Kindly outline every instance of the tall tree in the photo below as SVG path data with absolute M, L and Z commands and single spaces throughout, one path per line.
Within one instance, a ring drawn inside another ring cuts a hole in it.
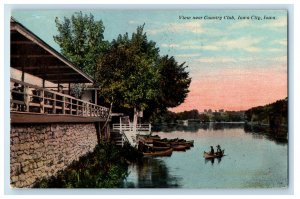
M 146 35 L 143 31 L 144 26 L 139 26 L 130 39 L 127 33 L 123 35 L 119 35 L 117 39 L 113 40 L 107 52 L 99 61 L 97 68 L 98 69 L 96 78 L 98 86 L 101 90 L 101 93 L 108 102 L 113 103 L 120 107 L 133 108 L 134 110 L 134 121 L 136 124 L 137 117 L 137 113 L 148 107 L 148 103 L 156 99 L 159 93 L 159 71 L 156 62 L 159 56 L 159 50 L 156 46 L 155 42 L 148 40 Z
M 166 55 L 161 58 L 159 62 L 160 68 L 160 87 L 161 91 L 160 96 L 160 103 L 169 108 L 171 107 L 175 107 L 183 103 L 189 91 L 188 89 L 191 81 L 189 74 L 186 70 L 187 66 L 185 66 L 185 63 L 179 64 L 176 61 L 174 57 L 170 57 L 170 58 Z
M 128 34 L 119 35 L 117 39 L 112 41 L 110 48 L 99 61 L 97 68 L 97 84 L 101 90 L 101 94 L 106 98 L 108 102 L 113 103 L 119 107 L 135 108 L 135 116 L 138 111 L 146 111 L 151 115 L 156 109 L 165 110 L 169 107 L 175 107 L 182 103 L 186 97 L 188 92 L 188 88 L 191 80 L 184 64 L 178 64 L 173 57 L 166 56 L 162 57 L 159 56 L 159 50 L 156 46 L 156 43 L 147 39 L 147 35 L 143 32 L 144 25 L 138 27 L 135 33 L 129 38 Z
M 159 69 L 159 91 L 160 93 L 156 100 L 151 102 L 148 107 L 145 111 L 145 116 L 149 118 L 155 119 L 155 117 L 159 117 L 164 116 L 168 108 L 176 107 L 177 106 L 184 102 L 189 92 L 189 86 L 191 82 L 191 77 L 190 79 L 189 74 L 186 70 L 188 66 L 185 66 L 185 62 L 180 64 L 176 61 L 174 57 L 170 57 L 167 55 L 159 58 L 159 60 L 157 61 Z
M 61 49 L 61 53 L 72 62 L 78 66 L 82 70 L 88 74 L 94 77 L 94 73 L 96 64 L 99 57 L 103 52 L 107 48 L 108 42 L 104 40 L 103 32 L 105 28 L 101 20 L 95 22 L 93 14 L 87 15 L 88 14 L 83 15 L 82 12 L 75 12 L 75 14 L 71 16 L 71 19 L 64 17 L 64 20 L 62 22 L 56 17 L 55 21 L 58 32 L 58 35 L 54 36 L 55 43 L 58 43 Z

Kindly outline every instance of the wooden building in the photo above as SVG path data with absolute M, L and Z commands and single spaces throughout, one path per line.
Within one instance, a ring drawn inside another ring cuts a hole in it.
M 11 96 L 11 123 L 42 122 L 59 122 L 63 121 L 67 122 L 74 121 L 82 122 L 99 121 L 104 121 L 108 113 L 108 108 L 90 102 L 96 102 L 95 95 L 89 101 L 87 97 L 85 100 L 77 99 L 64 92 L 60 91 L 60 86 L 69 87 L 71 83 L 86 83 L 93 84 L 92 78 L 80 70 L 63 56 L 43 41 L 33 33 L 21 24 L 11 19 Z M 64 90 L 70 90 L 70 87 Z
M 83 72 L 58 52 L 21 24 L 15 20 L 11 19 L 10 41 L 11 58 L 10 67 L 11 71 L 10 86 L 11 95 L 10 112 L 11 123 L 10 134 L 10 183 L 11 187 L 33 187 L 36 181 L 42 178 L 48 178 L 57 174 L 57 172 L 64 169 L 79 158 L 92 151 L 100 141 L 109 139 L 110 132 L 108 126 L 104 129 L 104 124 L 110 116 L 109 108 L 97 105 L 87 98 L 83 99 L 79 99 L 70 95 L 68 91 L 71 83 L 84 83 L 93 84 L 93 79 Z

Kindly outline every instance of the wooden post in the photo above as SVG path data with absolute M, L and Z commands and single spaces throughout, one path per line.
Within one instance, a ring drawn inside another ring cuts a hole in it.
M 71 86 L 70 85 L 70 81 L 68 84 L 68 95 L 70 95 Z
M 62 96 L 62 102 L 63 100 L 62 105 L 62 114 L 65 114 L 65 96 Z
M 82 112 L 83 116 L 86 116 L 86 108 L 87 104 L 84 102 L 82 102 Z
M 41 90 L 40 93 L 40 113 L 44 113 L 44 100 L 45 102 L 44 97 L 44 90 Z
M 29 107 L 30 97 L 28 95 L 28 86 L 24 86 L 23 89 L 24 87 L 23 92 L 24 98 L 24 102 L 26 106 L 25 109 L 26 107 L 25 111 L 28 112 L 29 112 Z
M 53 110 L 52 111 L 54 115 L 56 112 L 56 95 L 57 94 L 53 93 Z
M 97 94 L 97 90 L 95 89 L 94 91 L 95 95 L 94 100 L 94 104 L 98 105 L 97 100 L 97 96 L 98 98 Z
M 22 71 L 21 80 L 23 83 L 25 79 L 24 66 L 24 62 L 22 65 Z
M 79 104 L 77 99 L 76 101 L 76 115 L 78 115 L 78 110 L 79 110 L 78 106 Z
M 25 74 L 23 70 L 22 71 L 21 79 L 23 83 L 25 79 Z
M 134 108 L 134 112 L 133 125 L 133 132 L 136 133 L 137 122 L 138 118 L 138 113 L 139 113 L 137 109 L 138 108 Z
M 70 105 L 69 103 L 70 111 L 70 115 L 74 114 L 72 112 L 73 106 L 73 102 L 72 104 L 73 99 L 72 98 L 68 99 L 70 100 Z

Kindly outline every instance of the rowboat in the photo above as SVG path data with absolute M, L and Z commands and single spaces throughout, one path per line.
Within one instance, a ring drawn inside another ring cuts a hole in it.
M 169 139 L 165 138 L 160 140 L 155 140 L 156 143 L 152 143 L 155 145 L 160 146 L 169 146 L 166 144 L 170 144 L 171 146 L 178 145 L 185 145 L 187 150 L 188 148 L 189 150 L 189 148 L 194 146 L 194 140 L 187 141 L 183 139 L 174 138 L 176 139 Z
M 146 157 L 163 156 L 171 156 L 173 151 L 173 149 L 171 148 L 168 149 L 163 151 L 148 152 L 144 152 L 143 155 Z
M 156 135 L 154 136 L 141 136 L 140 134 L 139 138 L 140 140 L 147 144 L 153 144 L 154 139 L 155 140 L 158 140 L 159 142 L 160 138 L 160 137 Z
M 186 146 L 184 145 L 173 145 L 170 147 L 172 147 L 174 151 L 185 151 L 186 150 Z
M 226 150 L 222 150 L 221 154 L 220 151 L 218 154 L 217 152 L 213 154 L 211 154 L 207 152 L 204 151 L 203 157 L 206 159 L 220 158 L 224 156 L 224 151 Z
M 190 149 L 191 146 L 192 145 L 186 142 L 170 142 L 170 144 L 172 147 L 175 146 L 185 146 L 185 149 Z
M 194 145 L 194 140 L 190 140 L 178 139 L 178 142 L 182 142 L 185 143 L 190 144 L 191 147 L 195 146 Z
M 148 146 L 151 152 L 152 151 L 164 151 L 168 149 L 170 149 L 170 147 L 166 147 L 152 146 Z
M 170 143 L 162 141 L 153 140 L 153 146 L 169 147 L 170 147 Z
M 189 140 L 191 141 L 186 141 L 186 143 L 190 144 L 191 147 L 195 146 L 194 145 L 194 140 Z
M 143 142 L 147 144 L 152 144 L 153 143 L 153 139 L 149 138 L 145 138 L 144 137 Z

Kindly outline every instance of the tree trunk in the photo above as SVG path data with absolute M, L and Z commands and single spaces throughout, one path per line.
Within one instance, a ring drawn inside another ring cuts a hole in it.
M 110 117 L 112 109 L 113 104 L 111 101 L 110 105 L 109 112 L 106 119 L 104 124 L 101 130 L 102 133 L 103 131 L 106 127 L 108 123 L 108 121 Z
M 133 124 L 133 130 L 136 134 L 136 130 L 138 118 L 138 113 L 139 113 L 136 107 L 134 107 L 134 111 Z

